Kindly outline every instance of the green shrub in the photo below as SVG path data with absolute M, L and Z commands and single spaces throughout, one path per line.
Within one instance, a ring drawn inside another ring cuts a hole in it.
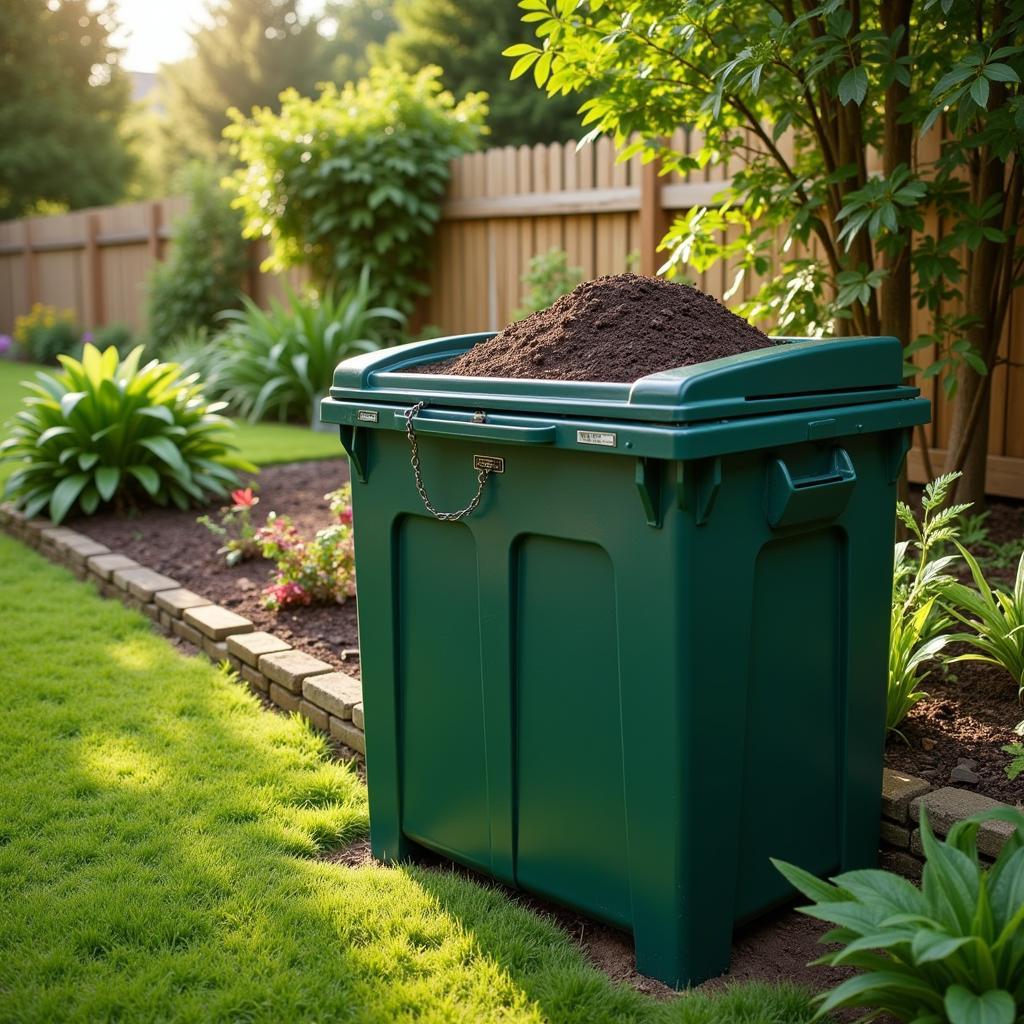
M 337 363 L 349 355 L 379 347 L 388 326 L 398 327 L 404 319 L 395 309 L 371 306 L 371 288 L 368 273 L 364 270 L 356 284 L 342 291 L 329 290 L 306 299 L 289 292 L 285 304 L 273 299 L 267 311 L 246 297 L 242 310 L 225 312 L 222 317 L 229 327 L 213 341 L 207 356 L 200 355 L 198 363 L 217 394 L 226 399 L 236 412 L 253 422 L 268 417 L 309 422 L 314 412 L 314 403 L 329 389 Z
M 1015 1024 L 1024 1018 L 1024 813 L 1003 807 L 955 823 L 944 843 L 933 837 L 925 809 L 921 810 L 921 838 L 926 860 L 920 889 L 901 877 L 881 870 L 851 871 L 827 883 L 792 865 L 772 861 L 792 885 L 815 902 L 801 912 L 836 925 L 821 941 L 844 947 L 823 956 L 818 963 L 859 968 L 864 971 L 819 997 L 818 1018 L 838 1009 L 863 1008 L 871 1018 L 881 1013 L 916 1024 Z M 978 824 L 993 820 L 1010 822 L 1015 828 L 992 867 L 983 866 L 977 852 Z
M 536 311 L 546 309 L 562 296 L 569 293 L 581 282 L 583 275 L 582 268 L 568 266 L 568 254 L 563 249 L 553 248 L 531 258 L 527 271 L 521 276 L 521 282 L 526 289 L 521 306 L 512 313 L 515 320 L 523 319 Z
M 897 515 L 910 534 L 910 540 L 898 543 L 895 550 L 893 595 L 891 613 L 887 700 L 887 729 L 895 731 L 912 707 L 927 695 L 919 687 L 924 677 L 922 670 L 927 663 L 937 657 L 951 639 L 945 631 L 951 622 L 940 599 L 952 577 L 945 571 L 957 561 L 957 555 L 942 555 L 945 546 L 956 539 L 961 515 L 970 504 L 943 507 L 950 489 L 960 474 L 952 473 L 937 478 L 925 487 L 922 499 L 923 517 L 919 524 L 911 508 L 902 502 L 897 502 Z
M 148 500 L 165 506 L 170 500 L 182 508 L 226 493 L 238 483 L 236 469 L 256 469 L 235 456 L 224 435 L 232 427 L 203 396 L 195 377 L 182 377 L 179 365 L 152 361 L 140 368 L 141 345 L 121 361 L 113 346 L 102 352 L 86 343 L 81 361 L 62 355 L 63 373 L 36 373 L 36 382 L 24 382 L 30 393 L 14 421 L 11 435 L 0 447 L 2 458 L 23 464 L 8 478 L 5 490 L 29 516 L 47 509 L 51 519 L 58 523 L 75 508 L 90 515 L 103 505 L 121 507 Z
M 320 285 L 353 278 L 368 265 L 379 301 L 406 312 L 426 287 L 422 279 L 430 242 L 449 177 L 449 161 L 479 144 L 485 107 L 482 94 L 471 94 L 458 103 L 440 87 L 440 68 L 426 67 L 413 76 L 394 68 L 373 68 L 368 78 L 338 88 L 326 83 L 317 99 L 303 97 L 293 90 L 283 92 L 280 113 L 262 107 L 249 119 L 235 109 L 225 133 L 243 166 L 228 179 L 238 196 L 235 204 L 243 210 L 246 237 L 267 237 L 272 252 L 264 266 L 273 269 L 307 265 Z
M 14 337 L 23 355 L 33 362 L 41 364 L 55 363 L 58 355 L 75 353 L 81 345 L 82 334 L 72 309 L 60 310 L 37 302 L 30 312 L 15 319 Z
M 189 330 L 212 326 L 219 311 L 237 306 L 249 258 L 248 246 L 242 236 L 241 215 L 232 208 L 231 195 L 220 186 L 221 170 L 202 164 L 191 164 L 184 171 L 184 191 L 189 200 L 189 209 L 174 222 L 173 244 L 168 258 L 153 269 L 148 280 L 147 326 L 153 350 L 163 356 L 165 346 Z

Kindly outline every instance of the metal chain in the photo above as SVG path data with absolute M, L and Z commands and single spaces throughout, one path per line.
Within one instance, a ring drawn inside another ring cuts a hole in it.
M 486 468 L 481 468 L 477 475 L 478 486 L 475 494 L 467 506 L 455 512 L 439 512 L 432 503 L 423 484 L 418 448 L 418 442 L 412 419 L 422 410 L 426 403 L 422 401 L 405 411 L 406 432 L 411 448 L 411 464 L 413 469 L 416 487 L 425 507 L 436 519 L 446 522 L 454 522 L 466 517 L 476 510 L 482 498 L 483 490 L 491 471 Z

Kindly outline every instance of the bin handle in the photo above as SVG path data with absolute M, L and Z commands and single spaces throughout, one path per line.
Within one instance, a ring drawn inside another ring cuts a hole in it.
M 491 472 L 491 465 L 480 465 L 477 474 L 477 490 L 470 502 L 462 509 L 452 512 L 442 512 L 437 510 L 432 503 L 423 483 L 418 448 L 418 442 L 413 422 L 414 417 L 424 408 L 427 402 L 421 401 L 405 411 L 404 416 L 407 436 L 410 443 L 412 465 L 416 487 L 424 506 L 433 517 L 442 522 L 456 522 L 471 515 L 480 504 L 484 488 Z
M 837 447 L 832 450 L 830 469 L 819 475 L 795 478 L 784 460 L 776 458 L 769 467 L 764 500 L 766 517 L 770 526 L 776 528 L 834 519 L 844 511 L 856 482 L 856 472 L 850 457 L 845 449 Z

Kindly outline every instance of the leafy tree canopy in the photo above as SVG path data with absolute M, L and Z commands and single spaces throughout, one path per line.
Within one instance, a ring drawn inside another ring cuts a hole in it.
M 327 46 L 331 56 L 330 79 L 338 83 L 353 81 L 366 75 L 370 67 L 369 49 L 375 45 L 382 44 L 397 27 L 393 12 L 394 0 L 337 0 L 326 5 L 320 29 L 327 39 Z
M 888 333 L 934 356 L 924 374 L 942 377 L 955 401 L 948 469 L 966 469 L 957 494 L 983 498 L 988 386 L 1012 292 L 1024 279 L 1024 250 L 1018 243 L 1024 193 L 1024 0 L 750 0 L 742 4 L 713 0 L 521 0 L 519 5 L 538 42 L 508 46 L 513 79 L 528 73 L 553 97 L 589 91 L 583 123 L 622 142 L 636 131 L 643 141 L 623 152 L 661 158 L 663 171 L 730 162 L 731 180 L 714 208 L 696 207 L 675 222 L 664 244 L 670 255 L 666 271 L 685 273 L 728 259 L 739 275 L 755 274 L 765 282 L 741 311 L 792 333 Z M 680 124 L 694 128 L 695 153 L 676 153 L 665 141 Z M 915 304 L 931 312 L 932 330 L 913 338 L 911 314 Z
M 508 145 L 569 140 L 579 136 L 578 97 L 560 97 L 545 103 L 544 98 L 525 82 L 510 81 L 499 55 L 510 39 L 521 38 L 524 34 L 514 0 L 397 0 L 393 9 L 398 28 L 383 47 L 383 59 L 395 62 L 411 73 L 430 63 L 443 67 L 443 85 L 458 97 L 474 91 L 485 91 L 489 98 L 490 145 Z
M 45 204 L 74 208 L 111 203 L 122 197 L 133 163 L 119 135 L 119 124 L 129 105 L 129 86 L 118 64 L 119 52 L 109 41 L 115 26 L 113 8 L 83 0 L 0 0 L 0 219 L 27 214 Z
M 212 0 L 205 23 L 192 34 L 196 55 L 164 69 L 164 91 L 168 114 L 167 127 L 177 145 L 188 151 L 188 156 L 210 156 L 220 148 L 221 133 L 229 121 L 227 110 L 233 107 L 248 113 L 255 107 L 279 109 L 279 94 L 289 87 L 302 95 L 312 95 L 318 82 L 329 77 L 331 54 L 318 30 L 318 19 L 300 15 L 298 0 Z

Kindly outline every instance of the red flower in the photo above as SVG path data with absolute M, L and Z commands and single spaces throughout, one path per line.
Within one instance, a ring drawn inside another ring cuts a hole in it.
M 338 518 L 341 523 L 347 525 L 351 525 L 353 519 L 352 506 L 347 506 L 338 512 Z
M 252 507 L 259 502 L 259 498 L 253 494 L 252 487 L 241 489 L 237 489 L 231 492 L 231 498 L 233 502 L 233 506 L 235 510 L 241 510 Z

